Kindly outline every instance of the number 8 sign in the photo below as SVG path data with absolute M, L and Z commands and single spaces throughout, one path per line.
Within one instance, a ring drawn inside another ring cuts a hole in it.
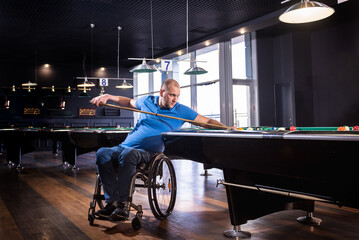
M 102 86 L 108 86 L 108 78 L 100 78 L 99 81 L 99 85 Z
M 161 60 L 161 70 L 164 71 L 172 71 L 172 60 Z

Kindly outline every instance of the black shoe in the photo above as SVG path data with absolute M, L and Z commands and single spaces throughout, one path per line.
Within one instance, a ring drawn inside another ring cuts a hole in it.
M 112 213 L 116 208 L 112 203 L 108 203 L 104 208 L 99 210 L 94 213 L 94 215 L 101 216 L 99 217 L 109 218 Z
M 126 208 L 123 204 L 122 204 L 118 206 L 112 213 L 109 217 L 110 220 L 117 221 L 126 220 L 128 218 L 128 214 Z

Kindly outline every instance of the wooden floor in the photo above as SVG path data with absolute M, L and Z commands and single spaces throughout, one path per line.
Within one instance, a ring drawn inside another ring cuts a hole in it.
M 231 228 L 228 212 L 225 191 L 222 187 L 216 188 L 216 180 L 223 177 L 221 171 L 217 169 L 210 169 L 212 176 L 206 177 L 200 176 L 203 171 L 202 165 L 191 161 L 179 160 L 173 161 L 176 170 L 178 185 L 178 192 L 176 204 L 173 214 L 166 220 L 161 222 L 153 216 L 148 205 L 147 196 L 147 191 L 143 189 L 135 193 L 135 202 L 144 205 L 144 216 L 142 220 L 142 228 L 137 231 L 132 230 L 131 222 L 111 222 L 95 220 L 95 226 L 90 226 L 87 218 L 88 210 L 94 188 L 96 173 L 93 152 L 78 157 L 78 166 L 80 170 L 75 173 L 62 167 L 61 155 L 57 157 L 49 152 L 36 152 L 23 155 L 23 163 L 24 169 L 21 174 L 15 169 L 9 169 L 4 158 L 0 158 L 0 239 L 47 239 L 51 240 L 78 239 L 226 239 L 223 235 L 223 231 Z M 305 214 L 303 211 L 295 210 L 278 212 L 253 220 L 242 226 L 242 230 L 250 231 L 252 235 L 251 239 L 286 239 L 295 240 L 304 239 L 308 240 L 329 239 L 359 239 L 359 210 L 347 208 L 339 208 L 333 205 L 317 203 L 315 216 L 321 218 L 324 222 L 319 226 L 312 227 L 298 223 L 295 219 Z

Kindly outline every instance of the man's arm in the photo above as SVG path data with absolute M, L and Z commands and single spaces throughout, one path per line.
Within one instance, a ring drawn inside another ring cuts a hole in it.
M 213 129 L 224 129 L 220 127 L 216 128 L 215 126 L 207 125 L 205 124 L 207 123 L 216 125 L 224 127 L 228 127 L 226 128 L 231 129 L 231 127 L 229 127 L 213 119 L 209 118 L 206 117 L 199 114 L 198 114 L 194 121 L 199 122 L 198 124 L 192 123 L 194 124 L 203 127 Z M 200 124 L 200 123 L 204 123 L 202 124 Z
M 100 102 L 105 103 L 108 101 L 111 101 L 117 103 L 119 106 L 132 108 L 137 109 L 136 104 L 136 100 L 126 97 L 120 96 L 116 96 L 108 94 L 104 94 L 94 98 L 89 102 L 97 106 L 99 106 Z

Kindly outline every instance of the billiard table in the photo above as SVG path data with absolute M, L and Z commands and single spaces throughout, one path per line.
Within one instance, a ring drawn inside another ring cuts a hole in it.
M 0 138 L 4 143 L 4 147 L 7 153 L 7 159 L 9 164 L 22 168 L 21 161 L 22 155 L 36 150 L 37 142 L 40 139 L 49 139 L 53 141 L 53 152 L 57 152 L 58 142 L 61 142 L 62 158 L 64 166 L 72 166 L 76 170 L 76 160 L 78 155 L 94 151 L 103 146 L 113 146 L 121 143 L 126 137 L 132 128 L 101 127 L 91 128 L 86 127 L 70 128 L 53 128 L 31 127 L 26 128 L 6 128 L 0 129 Z
M 222 169 L 224 174 L 224 179 L 217 181 L 225 186 L 226 190 L 231 222 L 235 229 L 249 220 L 263 216 L 270 213 L 286 209 L 301 209 L 307 212 L 307 216 L 298 220 L 313 223 L 320 223 L 319 219 L 312 218 L 315 201 L 323 201 L 338 205 L 359 208 L 359 165 L 357 152 L 359 148 L 359 131 L 336 131 L 337 128 L 298 128 L 294 131 L 285 130 L 270 130 L 270 128 L 250 128 L 259 130 L 209 130 L 187 129 L 162 133 L 165 143 L 165 154 L 172 159 L 189 159 Z
M 62 137 L 62 151 L 63 161 L 65 164 L 69 164 L 76 168 L 76 164 L 77 156 L 91 151 L 97 151 L 101 147 L 112 147 L 118 145 L 124 141 L 130 131 L 131 132 L 132 128 L 100 127 L 102 128 L 91 128 L 71 129 L 68 131 L 61 131 L 67 133 L 67 135 Z
M 50 135 L 48 129 L 36 127 L 20 128 L 8 127 L 10 128 L 0 128 L 0 138 L 3 147 L 6 152 L 6 156 L 8 161 L 8 164 L 12 166 L 17 166 L 18 168 L 22 168 L 21 163 L 21 159 L 22 155 L 37 150 L 38 140 L 41 139 L 49 139 Z

